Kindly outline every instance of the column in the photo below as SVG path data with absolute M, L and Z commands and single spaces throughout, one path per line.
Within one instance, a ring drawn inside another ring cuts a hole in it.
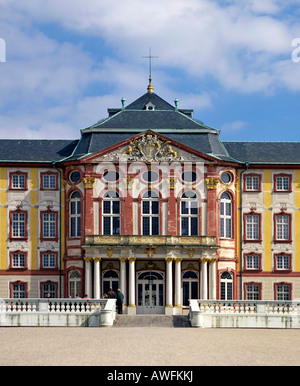
M 180 308 L 182 307 L 181 300 L 181 266 L 182 258 L 175 258 L 175 307 Z
M 85 235 L 93 235 L 94 233 L 94 218 L 93 197 L 93 189 L 95 181 L 95 177 L 85 176 L 87 177 L 83 178 L 83 182 L 85 190 L 85 207 L 84 205 L 85 217 L 84 215 L 85 220 L 84 229 Z
M 96 299 L 100 299 L 100 264 L 101 258 L 97 257 L 96 257 L 92 260 L 94 260 L 94 298 Z
M 86 257 L 84 258 L 85 262 L 85 294 L 87 294 L 91 299 L 92 295 L 92 268 L 91 261 L 92 263 L 92 258 L 88 258 Z
M 128 257 L 129 265 L 129 293 L 128 310 L 128 314 L 136 314 L 135 294 L 135 264 L 136 258 L 134 257 Z
M 210 299 L 212 300 L 216 300 L 216 266 L 217 258 L 214 258 L 210 260 L 210 268 L 209 266 L 210 272 Z
M 217 236 L 218 232 L 217 231 L 218 227 L 217 226 L 218 223 L 217 218 L 217 198 L 216 191 L 217 185 L 219 181 L 218 178 L 211 177 L 204 179 L 206 180 L 207 194 L 207 206 L 206 210 L 207 214 L 207 235 L 210 236 Z
M 171 314 L 173 313 L 173 309 L 170 313 L 168 309 L 172 309 L 173 308 L 172 299 L 172 290 L 173 292 L 172 283 L 172 264 L 173 258 L 169 257 L 167 257 L 165 258 L 166 264 L 166 313 Z
M 126 284 L 126 258 L 122 257 L 120 259 L 119 257 L 120 263 L 120 287 L 122 294 L 123 292 L 124 298 L 124 304 L 127 304 Z
M 208 259 L 206 258 L 202 258 L 200 259 L 201 263 L 201 299 L 206 300 L 207 300 L 207 263 Z

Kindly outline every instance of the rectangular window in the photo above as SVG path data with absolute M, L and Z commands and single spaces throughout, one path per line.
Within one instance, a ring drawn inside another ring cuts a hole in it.
M 274 178 L 274 191 L 279 192 L 290 192 L 291 190 L 291 184 L 292 176 L 287 174 L 282 174 L 278 175 L 275 175 Z
M 257 176 L 246 176 L 245 179 L 246 184 L 245 185 L 245 190 L 248 191 L 258 191 L 260 190 L 259 177 Z
M 291 298 L 290 289 L 290 285 L 288 284 L 277 284 L 276 287 L 276 300 L 284 301 L 286 300 L 290 300 Z
M 55 298 L 56 296 L 56 285 L 53 283 L 44 283 L 42 286 L 42 297 L 45 298 L 49 297 L 51 298 Z
M 259 240 L 260 234 L 260 216 L 258 215 L 246 215 L 246 239 L 249 240 Z
M 43 238 L 56 238 L 56 213 L 43 213 Z
M 26 218 L 25 213 L 21 212 L 14 212 L 11 217 L 12 221 L 12 237 L 17 238 L 25 238 L 26 236 Z
M 12 286 L 12 298 L 26 298 L 26 285 L 22 283 L 14 283 Z
M 25 190 L 27 189 L 27 173 L 23 172 L 13 172 L 9 174 L 10 182 L 10 189 Z
M 276 218 L 276 240 L 289 240 L 290 238 L 290 216 L 288 215 L 276 215 L 275 220 Z
M 260 285 L 258 284 L 250 284 L 246 285 L 246 294 L 247 300 L 259 300 L 260 298 Z
M 260 256 L 258 255 L 253 255 L 251 254 L 246 256 L 246 269 L 253 270 L 258 270 L 260 267 Z
M 56 255 L 51 253 L 43 253 L 42 258 L 42 262 L 43 268 L 55 268 L 56 266 Z
M 275 258 L 276 269 L 279 270 L 290 270 L 290 256 L 288 255 L 276 255 Z
M 13 253 L 12 256 L 11 267 L 14 268 L 25 268 L 26 261 L 26 257 L 25 253 Z
M 43 177 L 43 189 L 56 189 L 56 175 L 54 174 L 44 174 Z

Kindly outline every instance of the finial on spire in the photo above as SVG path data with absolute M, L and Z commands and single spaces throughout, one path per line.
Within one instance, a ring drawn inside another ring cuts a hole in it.
M 149 84 L 147 88 L 147 90 L 149 93 L 153 93 L 154 89 L 152 84 L 151 69 L 151 59 L 154 58 L 158 58 L 158 56 L 152 56 L 151 53 L 151 46 L 149 49 L 149 56 L 145 56 L 142 58 L 148 58 L 149 60 Z

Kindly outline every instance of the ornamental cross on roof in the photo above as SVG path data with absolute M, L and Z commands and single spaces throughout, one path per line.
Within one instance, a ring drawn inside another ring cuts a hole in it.
M 143 58 L 145 58 L 149 59 L 149 84 L 147 88 L 147 90 L 149 93 L 153 93 L 154 89 L 151 82 L 152 82 L 151 71 L 152 59 L 154 58 L 158 58 L 158 56 L 152 56 L 151 53 L 151 46 L 149 49 L 149 55 L 147 56 L 143 56 Z

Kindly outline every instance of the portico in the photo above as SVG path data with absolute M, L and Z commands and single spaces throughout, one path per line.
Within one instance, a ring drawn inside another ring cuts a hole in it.
M 123 293 L 125 309 L 128 314 L 145 313 L 158 313 L 173 314 L 182 313 L 183 306 L 188 306 L 185 299 L 194 298 L 216 300 L 216 254 L 217 248 L 214 237 L 154 236 L 86 236 L 84 248 L 85 252 L 85 291 L 89 297 L 99 298 L 103 296 L 108 285 L 119 287 Z

